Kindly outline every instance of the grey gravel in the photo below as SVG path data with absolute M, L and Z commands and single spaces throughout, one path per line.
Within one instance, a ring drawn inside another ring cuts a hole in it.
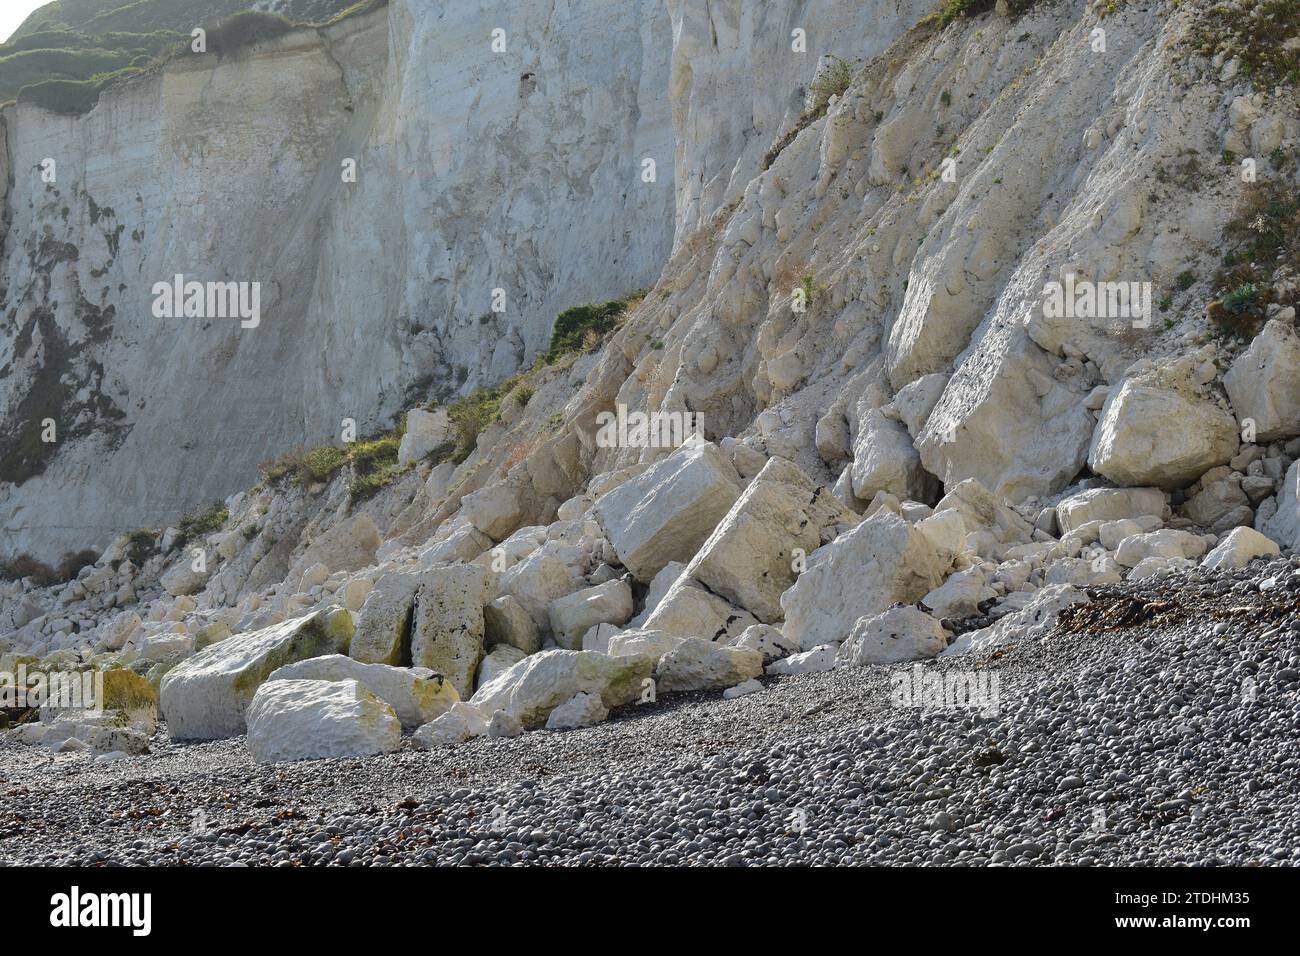
M 1003 651 L 925 664 L 927 671 L 986 669 L 1002 681 L 999 712 L 927 712 L 890 706 L 890 676 L 910 667 L 873 667 L 765 681 L 763 692 L 727 701 L 716 692 L 679 696 L 625 709 L 597 728 L 478 740 L 455 749 L 263 767 L 252 764 L 241 739 L 181 746 L 156 736 L 152 754 L 95 764 L 84 754 L 55 755 L 5 742 L 0 747 L 0 863 L 120 865 L 625 865 L 990 864 L 1282 865 L 1300 863 L 1300 558 L 1283 558 L 1239 572 L 1185 575 L 1104 588 L 1044 640 L 1011 645 Z

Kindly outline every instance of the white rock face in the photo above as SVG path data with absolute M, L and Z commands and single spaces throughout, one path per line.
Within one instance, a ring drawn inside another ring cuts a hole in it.
M 398 750 L 401 739 L 401 724 L 391 707 L 354 680 L 271 680 L 261 685 L 247 710 L 248 746 L 253 759 L 263 763 L 325 758 L 373 756 Z
M 406 414 L 406 430 L 399 444 L 398 458 L 399 466 L 406 467 L 426 457 L 452 438 L 453 427 L 446 409 L 440 408 L 430 412 L 420 409 L 413 409 Z
M 736 646 L 726 646 L 698 638 L 688 638 L 677 645 L 660 659 L 656 669 L 656 681 L 661 692 L 681 692 L 725 688 L 763 674 L 763 655 L 758 651 Z
M 475 677 L 475 690 L 479 689 L 528 655 L 518 648 L 508 644 L 498 644 L 483 658 Z
M 1106 400 L 1089 452 L 1088 463 L 1092 470 L 1121 485 L 1153 485 L 1170 489 L 1194 480 L 1215 466 L 1225 464 L 1237 452 L 1239 437 L 1236 422 L 1230 414 L 1175 383 L 1157 377 L 1139 376 L 1125 380 Z
M 621 578 L 565 596 L 551 603 L 549 611 L 552 634 L 561 649 L 580 650 L 583 636 L 591 627 L 604 623 L 623 625 L 633 614 L 633 600 L 630 585 Z
M 741 494 L 739 477 L 729 458 L 712 443 L 691 441 L 640 474 L 600 497 L 593 511 L 620 560 L 639 580 L 648 583 L 669 561 L 690 561 Z
M 947 636 L 936 619 L 912 606 L 903 606 L 890 609 L 878 615 L 860 618 L 837 653 L 837 663 L 850 666 L 864 666 L 870 664 L 885 664 L 930 658 L 937 655 L 947 648 Z
M 599 695 L 588 693 L 579 693 L 550 712 L 545 727 L 549 730 L 572 730 L 592 726 L 602 722 L 608 717 L 608 711 Z
M 828 643 L 774 662 L 766 667 L 766 673 L 773 675 L 797 675 L 815 673 L 822 673 L 832 670 L 836 665 L 839 643 Z
M 709 590 L 766 623 L 782 619 L 780 597 L 794 582 L 795 550 L 800 550 L 805 557 L 834 535 L 835 525 L 856 523 L 857 517 L 822 487 L 817 486 L 793 463 L 777 457 L 767 462 L 699 550 L 686 569 L 688 576 L 706 586 Z
M 799 646 L 784 636 L 779 628 L 771 625 L 759 624 L 747 628 L 743 633 L 729 640 L 730 645 L 756 651 L 762 655 L 764 666 L 782 658 L 799 652 Z
M 854 495 L 864 501 L 869 501 L 880 491 L 888 492 L 901 499 L 924 500 L 935 481 L 924 470 L 909 433 L 903 425 L 886 419 L 878 410 L 871 410 L 860 423 L 853 447 L 852 484 Z
M 1237 358 L 1222 379 L 1239 422 L 1254 421 L 1257 442 L 1266 443 L 1300 434 L 1300 339 L 1293 325 L 1274 319 L 1269 321 L 1244 352 Z
M 1300 460 L 1291 465 L 1286 474 L 1276 499 L 1276 510 L 1257 529 L 1273 540 L 1293 550 L 1300 550 Z
M 670 588 L 642 626 L 643 630 L 654 632 L 666 638 L 701 637 L 712 641 L 738 635 L 757 622 L 752 615 L 707 590 L 683 574 Z M 611 640 L 612 647 L 618 638 Z
M 239 735 L 246 731 L 245 713 L 257 690 L 273 671 L 294 661 L 346 652 L 354 631 L 350 612 L 337 607 L 282 622 L 261 630 L 235 636 L 207 648 L 169 670 L 160 685 L 160 704 L 170 738 L 207 740 Z
M 328 28 L 296 31 L 235 58 L 181 56 L 162 70 L 107 90 L 94 110 L 80 118 L 55 116 L 28 105 L 6 109 L 8 169 L 21 171 L 5 199 L 13 213 L 2 271 L 22 325 L 0 332 L 0 368 L 18 359 L 0 382 L 0 419 L 10 421 L 37 368 L 14 348 L 29 336 L 69 343 L 67 372 L 83 396 L 66 410 L 69 424 L 84 408 L 122 411 L 98 423 L 110 437 L 69 436 L 39 478 L 0 489 L 4 536 L 16 549 L 49 557 L 112 539 L 110 530 L 173 523 L 186 508 L 208 503 L 252 484 L 268 451 L 337 440 L 340 417 L 356 417 L 360 435 L 385 422 L 419 380 L 469 386 L 499 380 L 546 346 L 555 315 L 577 302 L 602 301 L 651 284 L 670 250 L 673 230 L 673 135 L 668 90 L 673 43 L 669 12 L 661 2 L 554 6 L 530 2 L 448 11 L 423 2 L 399 2 Z M 152 285 L 181 273 L 189 280 L 261 282 L 261 322 L 154 318 Z M 499 26 L 509 32 L 508 68 L 485 71 L 484 38 Z M 38 164 L 59 156 L 59 197 L 46 193 Z M 37 309 L 83 296 L 93 311 L 63 308 L 38 321 Z M 35 253 L 47 230 L 62 253 L 44 259 Z M 657 183 L 640 182 L 642 158 L 657 160 Z M 504 289 L 508 312 L 492 312 L 489 292 Z M 356 181 L 340 177 L 341 158 L 356 159 Z M 221 210 L 220 215 L 176 216 L 180 208 Z
M 336 654 L 298 661 L 279 668 L 271 673 L 268 680 L 355 681 L 391 707 L 405 730 L 413 730 L 442 714 L 460 699 L 453 686 L 443 676 L 425 668 L 404 668 L 378 664 L 365 664 L 343 655 Z
M 377 663 L 398 666 L 409 656 L 411 620 L 416 591 L 428 579 L 423 574 L 389 573 L 379 578 L 370 592 L 356 617 L 356 630 L 350 646 L 349 655 L 362 663 Z
M 473 693 L 473 679 L 484 653 L 484 608 L 488 593 L 487 575 L 481 568 L 470 565 L 454 565 L 430 572 L 431 579 L 425 582 L 416 594 L 411 636 L 411 659 L 414 666 L 427 668 L 446 677 L 463 699 Z
M 487 735 L 489 728 L 488 718 L 476 707 L 463 700 L 452 705 L 448 711 L 418 729 L 411 739 L 412 745 L 418 749 L 434 749 L 438 747 L 459 745 L 472 738 Z
M 600 697 L 607 708 L 625 705 L 639 699 L 654 668 L 654 657 L 613 657 L 586 651 L 551 650 L 528 656 L 482 687 L 469 702 L 481 712 L 488 713 L 504 710 L 519 720 L 526 729 L 543 726 L 552 710 L 579 693 L 589 693 Z
M 1009 644 L 1040 639 L 1048 633 L 1055 624 L 1060 611 L 1075 604 L 1088 603 L 1090 599 L 1086 593 L 1068 584 L 1047 586 L 1037 591 L 1022 609 L 1006 615 L 988 627 L 961 635 L 942 652 L 939 656 L 958 656 L 992 649 Z
M 527 654 L 536 653 L 541 647 L 540 631 L 530 615 L 513 595 L 505 594 L 495 599 L 484 607 L 485 646 L 489 648 L 502 644 L 512 646 Z
M 785 613 L 784 635 L 806 649 L 833 642 L 843 641 L 858 618 L 875 614 L 896 603 L 915 601 L 938 585 L 946 568 L 930 539 L 900 517 L 881 511 L 809 557 L 809 567 L 780 599 Z
M 1199 536 L 1185 531 L 1170 529 L 1129 536 L 1121 542 L 1115 556 L 1117 563 L 1126 567 L 1135 567 L 1144 559 L 1155 557 L 1170 559 L 1198 559 L 1206 553 L 1206 542 Z
M 973 567 L 953 574 L 939 587 L 927 593 L 921 601 L 937 619 L 960 619 L 977 614 L 977 606 L 985 597 L 987 574 L 982 568 Z
M 1057 520 L 1063 534 L 1077 529 L 1083 525 L 1095 521 L 1111 521 L 1121 519 L 1134 519 L 1144 516 L 1162 517 L 1166 507 L 1165 494 L 1158 488 L 1125 488 L 1121 489 L 1094 489 L 1078 493 L 1059 502 L 1056 507 Z

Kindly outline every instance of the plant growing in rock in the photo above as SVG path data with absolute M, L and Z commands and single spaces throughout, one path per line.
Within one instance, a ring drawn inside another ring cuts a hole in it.
M 56 580 L 56 572 L 47 564 L 27 554 L 21 554 L 0 563 L 0 580 L 9 581 L 14 581 L 31 578 L 36 587 L 45 587 Z
M 99 556 L 96 551 L 89 549 L 82 550 L 65 553 L 60 560 L 56 570 L 58 579 L 62 581 L 70 581 L 76 577 L 82 568 L 93 565 L 97 561 Z
M 173 544 L 173 548 L 182 548 L 191 541 L 219 529 L 230 515 L 224 504 L 217 503 L 200 513 L 185 516 L 181 521 L 178 528 L 179 533 Z

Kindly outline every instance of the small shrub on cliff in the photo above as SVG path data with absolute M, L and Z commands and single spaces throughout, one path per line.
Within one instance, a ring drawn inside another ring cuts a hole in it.
M 82 568 L 94 564 L 98 559 L 99 555 L 94 550 L 84 549 L 79 551 L 65 553 L 59 562 L 57 569 L 58 579 L 64 581 L 70 581 L 77 577 Z
M 828 56 L 828 64 L 818 75 L 809 88 L 808 105 L 809 112 L 820 113 L 825 111 L 832 96 L 838 97 L 843 95 L 850 85 L 857 67 L 853 62 L 832 54 Z
M 365 14 L 388 5 L 389 0 L 361 0 L 335 14 L 326 21 L 327 24 L 333 24 L 354 16 Z
M 144 565 L 158 550 L 156 536 L 154 532 L 147 529 L 139 529 L 130 533 L 128 538 L 127 557 L 130 562 L 138 568 Z
M 1258 89 L 1269 90 L 1279 85 L 1295 85 L 1300 82 L 1300 47 L 1291 42 L 1300 32 L 1300 4 L 1293 0 L 1245 0 L 1234 4 L 1221 3 L 1210 6 L 1201 17 L 1196 29 L 1193 44 L 1202 55 L 1211 58 L 1218 56 L 1238 62 L 1241 74 L 1250 79 Z
M 644 297 L 644 293 L 638 292 L 624 298 L 601 303 L 576 306 L 559 313 L 554 326 L 548 351 L 542 356 L 541 363 L 554 364 L 567 354 L 588 351 L 601 343 L 606 336 L 617 328 L 621 318 L 635 302 Z
M 18 94 L 18 102 L 34 105 L 46 110 L 60 114 L 79 115 L 89 112 L 98 102 L 101 86 L 94 81 L 58 80 L 51 80 L 22 87 Z
M 921 25 L 945 27 L 957 18 L 973 16 L 987 12 L 995 7 L 995 0 L 941 0 L 938 6 L 929 14 L 920 21 Z
M 16 581 L 25 578 L 32 578 L 35 586 L 44 587 L 55 581 L 56 573 L 49 565 L 27 554 L 22 554 L 0 563 L 0 579 L 7 581 Z
M 300 25 L 283 16 L 254 10 L 247 10 L 235 14 L 207 29 L 207 52 L 227 56 L 256 43 L 282 36 Z
M 400 432 L 361 442 L 352 445 L 350 458 L 353 468 L 353 477 L 349 487 L 351 499 L 354 503 L 367 499 L 394 481 L 403 472 L 398 463 L 398 454 L 401 438 Z
M 219 529 L 225 522 L 230 515 L 224 504 L 218 503 L 197 514 L 186 515 L 181 521 L 178 529 L 180 533 L 174 541 L 173 548 L 183 548 L 190 541 Z
M 1224 226 L 1224 241 L 1227 248 L 1222 267 L 1215 277 L 1214 288 L 1220 299 L 1209 306 L 1209 317 L 1222 333 L 1246 338 L 1252 337 L 1266 318 L 1267 306 L 1278 298 L 1274 289 L 1275 273 L 1280 269 L 1291 272 L 1300 271 L 1300 190 L 1293 183 L 1294 165 L 1292 161 L 1276 164 L 1287 174 L 1254 184 L 1235 217 Z

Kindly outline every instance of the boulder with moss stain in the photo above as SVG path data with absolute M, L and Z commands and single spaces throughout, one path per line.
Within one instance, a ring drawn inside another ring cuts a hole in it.
M 277 669 L 295 661 L 347 651 L 354 630 L 351 614 L 341 607 L 332 607 L 214 644 L 168 671 L 161 681 L 159 700 L 170 738 L 207 740 L 235 736 L 246 732 L 245 713 L 260 685 Z
M 551 711 L 580 693 L 597 694 L 608 709 L 638 700 L 655 667 L 655 658 L 644 656 L 614 657 L 591 651 L 550 650 L 529 656 L 484 685 L 470 701 L 481 712 L 490 714 L 502 709 L 519 720 L 526 729 L 544 726 Z

